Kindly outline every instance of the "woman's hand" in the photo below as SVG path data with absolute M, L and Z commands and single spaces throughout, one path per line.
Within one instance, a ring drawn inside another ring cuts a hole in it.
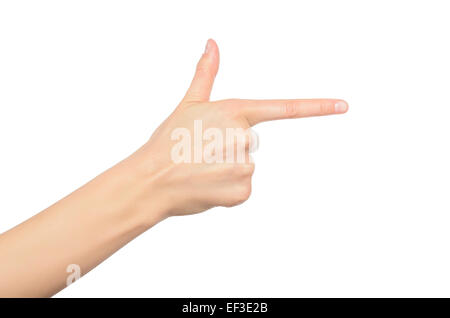
M 83 275 L 138 235 L 168 216 L 197 213 L 215 206 L 233 206 L 246 200 L 250 194 L 252 173 L 255 169 L 248 153 L 254 139 L 248 128 L 263 121 L 343 113 L 347 111 L 347 105 L 344 101 L 333 99 L 301 100 L 270 100 L 262 101 L 233 99 L 213 102 L 208 101 L 219 63 L 219 54 L 216 42 L 209 40 L 205 51 L 198 64 L 196 73 L 188 92 L 176 109 L 161 125 L 146 144 L 129 157 L 45 210 L 0 236 L 0 296 L 40 297 L 52 295 L 70 283 L 72 274 Z
M 348 107 L 346 102 L 336 99 L 276 100 L 246 100 L 232 99 L 210 102 L 209 98 L 219 66 L 219 51 L 216 43 L 212 40 L 208 40 L 205 51 L 198 63 L 194 78 L 184 98 L 174 111 L 155 132 L 149 141 L 136 154 L 145 162 L 146 172 L 153 176 L 160 194 L 158 197 L 166 202 L 165 216 L 190 214 L 200 212 L 215 206 L 234 206 L 247 200 L 251 191 L 251 178 L 255 167 L 248 153 L 254 139 L 249 128 L 263 121 L 345 113 Z M 230 132 L 234 132 L 236 138 L 230 138 Z M 238 138 L 240 131 L 242 138 Z

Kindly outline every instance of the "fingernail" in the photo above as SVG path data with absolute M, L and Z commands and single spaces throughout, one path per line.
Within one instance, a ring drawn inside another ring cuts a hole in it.
M 212 41 L 208 40 L 206 44 L 206 45 L 205 49 L 204 54 L 208 54 L 210 50 L 211 46 L 210 42 Z
M 340 101 L 335 104 L 335 112 L 338 113 L 342 113 L 346 112 L 348 107 L 347 103 L 343 101 Z

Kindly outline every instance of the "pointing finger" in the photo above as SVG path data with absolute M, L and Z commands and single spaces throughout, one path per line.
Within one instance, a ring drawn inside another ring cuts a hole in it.
M 236 100 L 236 103 L 240 104 L 243 114 L 247 119 L 250 125 L 254 125 L 261 122 L 282 119 L 296 118 L 328 115 L 345 113 L 348 109 L 348 105 L 345 101 L 338 99 L 294 99 L 292 100 Z

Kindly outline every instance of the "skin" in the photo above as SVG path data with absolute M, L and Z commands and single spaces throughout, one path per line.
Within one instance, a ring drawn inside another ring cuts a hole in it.
M 131 240 L 157 223 L 171 216 L 184 215 L 201 212 L 216 206 L 235 206 L 247 200 L 251 191 L 251 179 L 255 166 L 247 153 L 245 163 L 174 163 L 171 158 L 171 149 L 176 141 L 171 140 L 171 133 L 175 128 L 184 127 L 193 132 L 193 120 L 202 120 L 204 129 L 211 127 L 222 129 L 240 127 L 245 129 L 265 121 L 345 113 L 348 108 L 347 103 L 339 99 L 250 100 L 231 99 L 211 102 L 209 98 L 219 64 L 219 53 L 217 45 L 213 40 L 208 40 L 205 51 L 198 63 L 194 78 L 184 98 L 169 117 L 158 127 L 147 143 L 130 156 L 58 202 L 19 225 L 0 235 L 0 297 L 48 297 L 66 287 L 66 280 L 69 274 L 66 270 L 69 264 L 78 264 L 81 269 L 81 274 L 85 274 Z

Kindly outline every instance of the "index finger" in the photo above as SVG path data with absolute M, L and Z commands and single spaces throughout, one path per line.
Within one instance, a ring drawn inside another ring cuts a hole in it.
M 284 100 L 237 100 L 241 105 L 242 112 L 251 126 L 261 122 L 282 119 L 297 118 L 328 115 L 345 113 L 348 109 L 348 105 L 344 100 L 336 99 L 288 99 Z

